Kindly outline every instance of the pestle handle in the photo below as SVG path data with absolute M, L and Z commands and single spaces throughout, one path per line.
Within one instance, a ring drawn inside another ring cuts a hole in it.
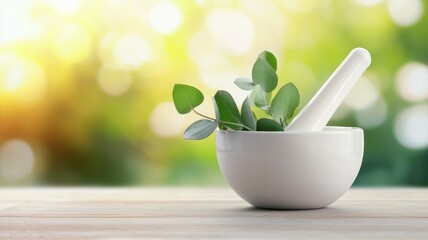
M 369 52 L 362 48 L 355 48 L 350 53 L 310 101 L 299 113 L 292 121 L 286 131 L 321 131 L 326 125 L 336 110 L 361 76 L 371 63 L 371 57 Z

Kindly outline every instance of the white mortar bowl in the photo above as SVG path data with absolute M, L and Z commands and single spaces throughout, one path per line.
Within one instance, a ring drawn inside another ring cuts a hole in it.
M 216 137 L 217 159 L 222 172 L 231 187 L 239 196 L 252 205 L 256 207 L 274 209 L 312 209 L 325 207 L 333 203 L 347 191 L 355 180 L 361 166 L 364 148 L 363 130 L 359 128 L 335 127 L 326 127 L 323 131 L 311 132 L 266 132 L 244 131 L 216 131 Z

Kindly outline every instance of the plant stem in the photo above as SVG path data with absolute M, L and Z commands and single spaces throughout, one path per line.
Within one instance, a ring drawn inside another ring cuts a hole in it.
M 216 119 L 209 117 L 198 112 L 193 108 L 192 110 L 198 115 L 205 118 L 215 121 L 218 121 Z
M 250 131 L 255 131 L 255 130 L 248 127 L 242 124 L 235 123 L 224 121 L 217 121 L 220 122 L 221 123 L 233 125 L 242 127 Z M 218 120 L 214 120 L 216 121 Z
M 208 116 L 202 114 L 198 112 L 193 108 L 192 110 L 198 115 L 205 118 L 218 122 L 226 124 L 228 124 L 242 127 L 250 131 L 255 131 L 255 130 L 248 127 L 242 124 L 241 124 L 230 122 L 218 120 Z

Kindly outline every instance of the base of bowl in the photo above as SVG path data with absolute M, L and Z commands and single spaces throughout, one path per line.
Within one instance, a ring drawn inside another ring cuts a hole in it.
M 305 208 L 299 207 L 295 208 L 297 207 L 288 206 L 280 207 L 260 206 L 256 206 L 251 204 L 253 207 L 264 210 L 275 210 L 292 211 L 298 211 L 303 210 L 301 211 L 308 210 L 316 210 L 325 208 L 329 206 L 330 205 L 319 207 L 309 207 Z
M 309 203 L 297 202 L 292 202 L 285 200 L 281 200 L 275 197 L 270 199 L 266 199 L 261 201 L 260 200 L 250 199 L 244 195 L 242 195 L 232 187 L 232 188 L 237 195 L 246 202 L 254 207 L 259 209 L 272 210 L 313 210 L 325 208 L 334 203 L 339 197 L 335 197 L 334 199 L 330 199 L 327 201 L 322 201 L 316 200 Z

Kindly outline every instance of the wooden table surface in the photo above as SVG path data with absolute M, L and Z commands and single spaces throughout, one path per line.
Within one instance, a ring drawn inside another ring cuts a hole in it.
M 227 188 L 1 188 L 0 193 L 0 239 L 156 239 L 160 238 L 201 239 L 211 238 L 224 239 L 407 239 L 428 239 L 428 189 L 352 189 L 334 204 L 326 208 L 317 210 L 294 211 L 263 210 L 252 207 L 243 201 Z

